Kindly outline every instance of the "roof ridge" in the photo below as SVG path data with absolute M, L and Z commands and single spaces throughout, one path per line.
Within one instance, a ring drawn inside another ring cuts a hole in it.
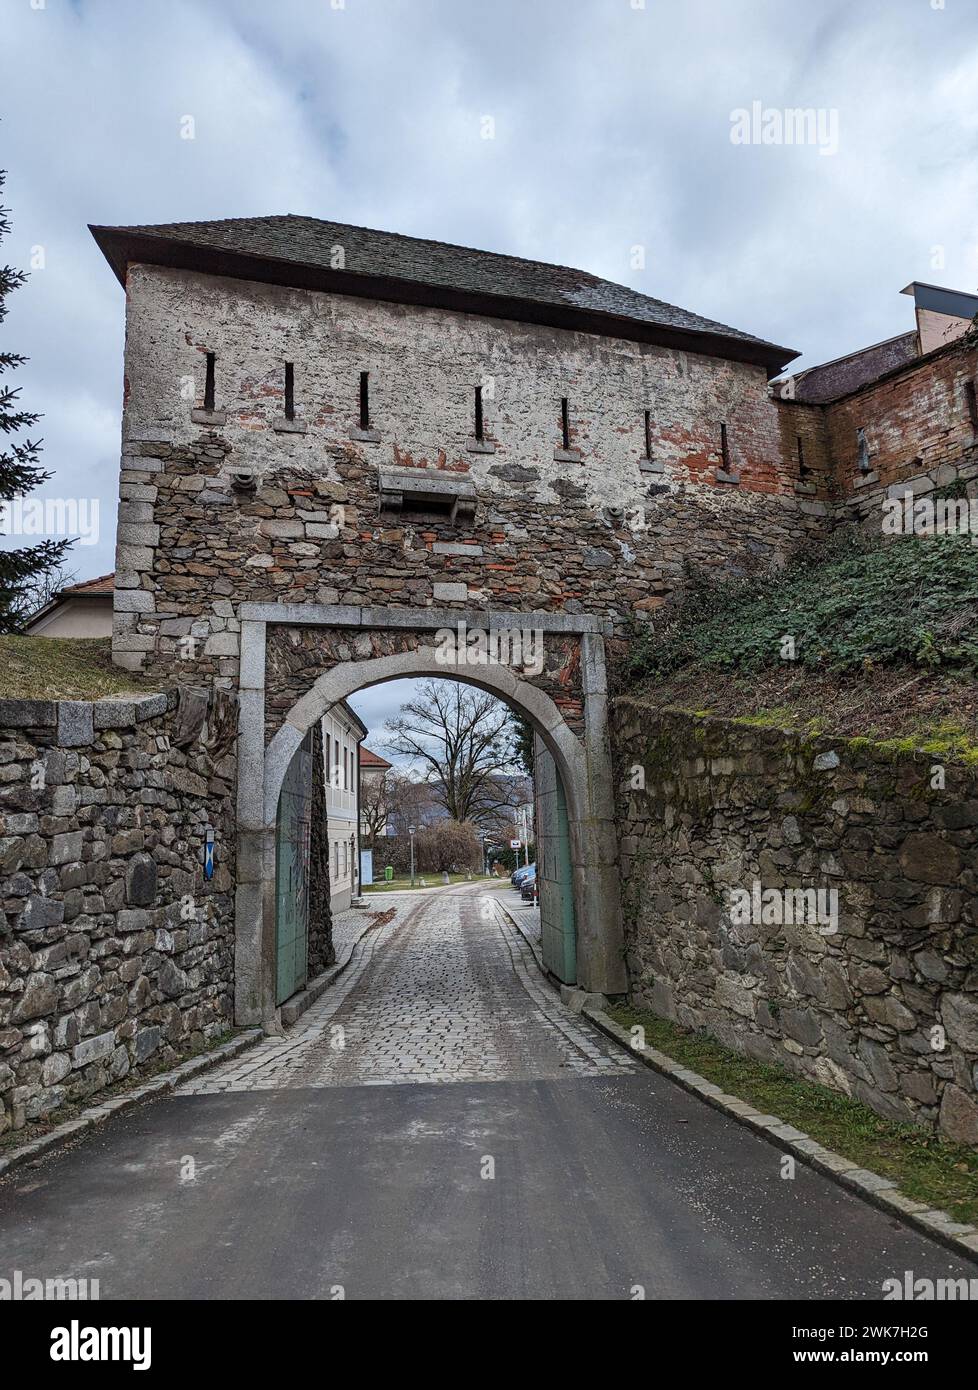
M 154 227 L 206 227 L 258 221 L 278 221 L 293 220 L 314 223 L 325 226 L 340 227 L 419 245 L 465 252 L 549 271 L 558 270 L 585 277 L 596 285 L 605 285 L 626 289 L 652 304 L 705 319 L 706 315 L 648 294 L 643 291 L 576 266 L 559 262 L 550 262 L 458 242 L 444 241 L 357 224 L 338 222 L 305 214 L 286 213 L 261 215 L 257 217 L 236 217 L 163 224 L 138 224 L 123 229 L 149 232 Z M 737 335 L 758 342 L 767 341 L 745 333 L 717 320 L 709 319 L 710 323 Z
M 618 284 L 577 266 L 516 255 L 510 252 L 502 252 L 460 242 L 444 241 L 365 225 L 340 222 L 307 214 L 286 213 L 228 218 L 206 219 L 185 222 L 156 224 L 134 224 L 119 229 L 149 232 L 155 227 L 198 227 L 262 221 L 276 221 L 293 220 L 316 223 L 324 226 L 343 227 L 384 237 L 437 248 L 469 252 L 549 270 L 562 270 L 585 276 L 597 283 Z M 642 295 L 656 303 L 667 304 L 650 296 Z M 666 305 L 677 309 L 682 306 Z
M 115 571 L 100 575 L 90 579 L 66 586 L 58 591 L 61 594 L 73 592 L 110 580 L 114 580 Z
M 291 212 L 204 220 L 90 228 L 121 282 L 125 284 L 125 266 L 133 259 L 175 266 L 232 256 L 262 264 L 263 273 L 251 277 L 277 283 L 306 283 L 311 276 L 341 272 L 340 293 L 356 293 L 359 280 L 370 298 L 385 298 L 384 286 L 399 286 L 395 299 L 408 290 L 423 297 L 407 301 L 435 305 L 439 297 L 468 296 L 462 311 L 494 313 L 514 304 L 533 310 L 526 321 L 581 328 L 588 331 L 635 338 L 636 331 L 622 333 L 622 325 L 641 325 L 640 341 L 656 341 L 652 333 L 682 334 L 691 348 L 726 357 L 719 342 L 741 345 L 736 357 L 780 370 L 797 353 L 715 319 L 583 268 L 472 246 Z M 345 264 L 337 268 L 332 262 L 331 239 L 346 246 Z M 247 265 L 225 272 L 210 265 L 210 272 L 247 274 Z M 504 317 L 522 318 L 520 313 L 505 312 Z
M 909 329 L 893 335 L 878 342 L 854 349 L 835 358 L 813 364 L 809 367 L 787 374 L 797 380 L 817 370 L 838 364 L 898 341 L 916 336 L 916 329 Z M 777 381 L 772 381 L 771 386 L 777 385 Z

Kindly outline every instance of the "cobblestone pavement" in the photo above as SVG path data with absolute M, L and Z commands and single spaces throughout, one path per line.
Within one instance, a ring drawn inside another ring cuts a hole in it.
M 304 1087 L 546 1079 L 634 1073 L 637 1064 L 607 1042 L 592 1026 L 566 1008 L 540 973 L 526 942 L 489 893 L 470 888 L 397 903 L 395 919 L 369 931 L 356 945 L 348 969 L 284 1037 L 266 1039 L 239 1058 L 186 1084 L 177 1094 Z
M 377 908 L 358 909 L 352 908 L 344 912 L 334 915 L 332 925 L 333 946 L 338 960 L 347 954 L 347 949 L 361 937 L 369 926 L 372 914 Z

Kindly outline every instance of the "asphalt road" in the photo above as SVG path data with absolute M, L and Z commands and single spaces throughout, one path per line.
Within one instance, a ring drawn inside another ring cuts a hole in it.
M 780 1150 L 645 1068 L 628 1071 L 560 1074 L 557 1051 L 542 1078 L 525 1077 L 525 1046 L 516 1079 L 384 1082 L 303 1084 L 307 1063 L 280 1085 L 177 1095 L 152 1102 L 0 1181 L 0 1275 L 97 1277 L 102 1298 L 233 1299 L 392 1299 L 630 1299 L 643 1291 L 647 1299 L 879 1299 L 886 1277 L 975 1278 L 978 1269 L 799 1163 L 793 1180 L 782 1179 Z M 429 914 L 422 912 L 364 961 L 340 1004 L 325 1007 L 316 1028 L 345 1017 L 355 1026 L 358 1006 L 400 948 L 416 959 Z M 524 1043 L 562 1024 L 526 995 Z M 476 959 L 485 972 L 489 937 L 484 935 Z M 499 951 L 498 969 L 513 968 L 508 949 Z M 445 903 L 434 916 L 443 941 Z M 503 1016 L 507 1031 L 514 1027 L 511 1002 Z M 217 1071 L 213 1085 L 233 1085 Z

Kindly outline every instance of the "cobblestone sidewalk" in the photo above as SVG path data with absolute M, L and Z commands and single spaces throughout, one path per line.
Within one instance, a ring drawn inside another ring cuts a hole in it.
M 594 1027 L 566 1008 L 540 974 L 527 944 L 488 893 L 463 890 L 399 904 L 394 920 L 362 937 L 344 974 L 283 1038 L 268 1038 L 236 1060 L 187 1084 L 178 1094 L 277 1088 L 534 1079 L 621 1074 L 636 1070 L 636 1064 L 610 1045 Z

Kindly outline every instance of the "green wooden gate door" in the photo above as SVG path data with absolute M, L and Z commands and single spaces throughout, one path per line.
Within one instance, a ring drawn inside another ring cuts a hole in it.
M 312 771 L 311 737 L 307 735 L 287 770 L 279 800 L 276 831 L 276 944 L 277 952 L 276 1003 L 280 1004 L 304 987 L 307 979 Z
M 545 966 L 561 983 L 576 983 L 576 937 L 572 885 L 567 807 L 563 787 L 553 758 L 538 738 L 534 755 L 537 831 L 536 854 L 541 919 L 542 951 Z

